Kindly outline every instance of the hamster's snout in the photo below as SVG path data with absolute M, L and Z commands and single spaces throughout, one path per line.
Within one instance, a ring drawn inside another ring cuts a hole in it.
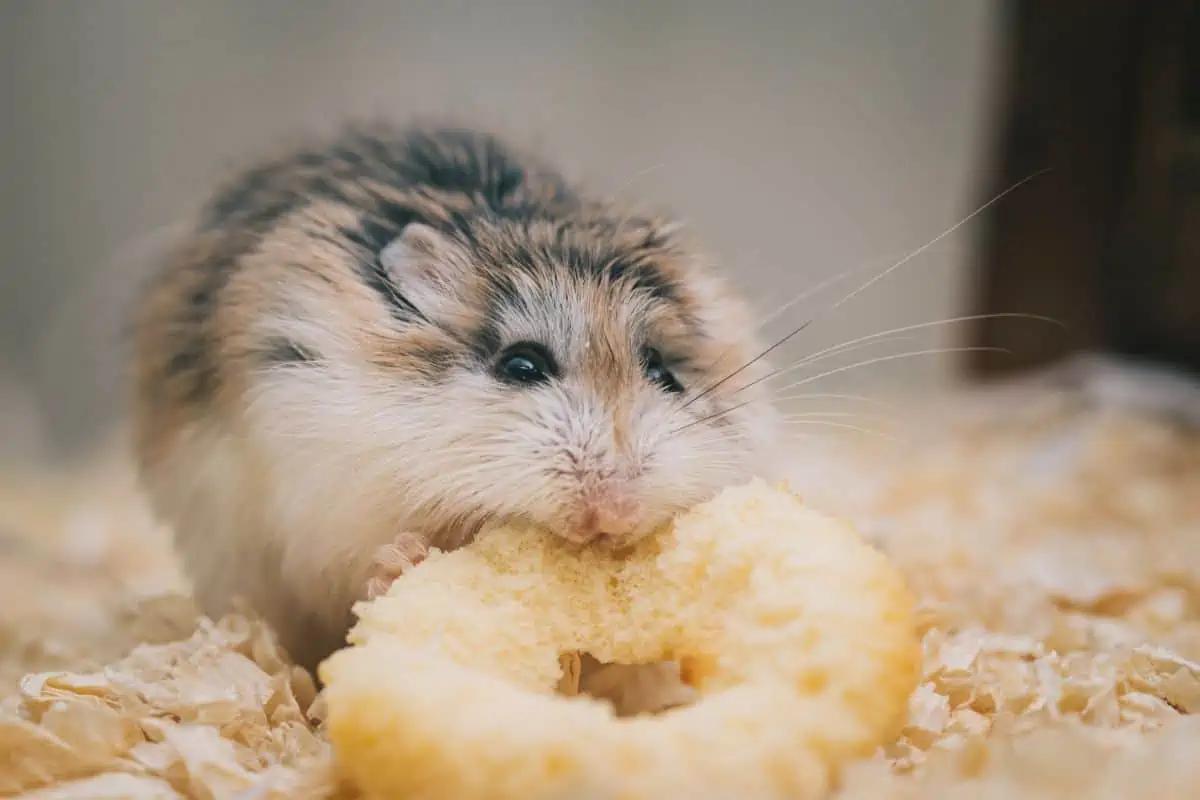
M 643 521 L 643 505 L 636 497 L 633 486 L 624 481 L 611 481 L 599 486 L 589 487 L 581 491 L 570 524 L 571 537 L 583 543 L 599 539 L 614 541 L 623 540 L 637 533 Z

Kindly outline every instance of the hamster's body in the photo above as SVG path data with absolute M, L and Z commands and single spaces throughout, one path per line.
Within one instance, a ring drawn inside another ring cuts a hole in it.
M 296 660 L 310 668 L 344 641 L 353 602 L 365 596 L 372 577 L 393 577 L 427 545 L 450 548 L 463 544 L 489 519 L 524 516 L 580 541 L 633 539 L 727 484 L 764 469 L 774 434 L 772 411 L 761 394 L 762 363 L 721 381 L 756 356 L 752 327 L 737 297 L 704 271 L 693 252 L 661 221 L 630 215 L 581 194 L 556 173 L 487 135 L 464 130 L 355 128 L 241 172 L 212 198 L 142 297 L 135 325 L 133 428 L 144 483 L 155 511 L 172 527 L 202 608 L 216 615 L 241 596 L 266 617 Z

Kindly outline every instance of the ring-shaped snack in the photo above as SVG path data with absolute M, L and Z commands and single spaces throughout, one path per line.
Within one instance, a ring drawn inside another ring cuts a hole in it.
M 367 798 L 515 798 L 814 797 L 827 790 L 847 761 L 869 754 L 900 730 L 918 675 L 920 655 L 912 598 L 899 572 L 847 524 L 813 511 L 791 492 L 757 481 L 726 490 L 622 554 L 573 546 L 558 537 L 520 527 L 494 531 L 455 553 L 436 553 L 397 582 L 386 596 L 360 606 L 350 645 L 322 664 L 327 729 L 340 769 Z M 679 659 L 685 679 L 701 694 L 694 704 L 654 716 L 616 717 L 607 702 L 557 695 L 561 654 L 581 650 L 605 662 L 636 663 Z

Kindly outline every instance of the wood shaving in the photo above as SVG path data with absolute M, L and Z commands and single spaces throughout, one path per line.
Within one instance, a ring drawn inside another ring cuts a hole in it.
M 1075 393 L 1028 390 L 1002 396 L 958 397 L 908 421 L 916 433 L 898 448 L 866 447 L 822 455 L 825 470 L 805 473 L 808 495 L 856 519 L 903 568 L 925 604 L 924 682 L 911 699 L 908 727 L 877 759 L 852 769 L 840 793 L 844 798 L 992 797 L 1191 798 L 1200 770 L 1187 753 L 1200 745 L 1200 725 L 1192 715 L 1200 698 L 1200 459 L 1200 432 L 1156 415 L 1083 403 Z
M 0 705 L 0 794 L 15 794 L 74 781 L 76 787 L 146 792 L 146 796 L 222 798 L 256 790 L 245 797 L 282 797 L 294 788 L 297 773 L 321 763 L 328 751 L 305 715 L 316 693 L 308 673 L 287 665 L 265 625 L 238 614 L 215 624 L 200 618 L 196 632 L 181 641 L 137 647 L 126 657 L 91 673 L 58 671 L 29 674 L 20 683 L 19 690 Z
M 1163 415 L 1091 402 L 1078 390 L 1028 387 L 912 403 L 896 441 L 833 438 L 803 443 L 792 483 L 808 501 L 849 517 L 903 569 L 922 602 L 923 676 L 902 735 L 848 772 L 836 794 L 842 798 L 1191 798 L 1200 773 L 1200 597 L 1200 433 Z M 307 676 L 291 668 L 266 627 L 245 613 L 214 622 L 199 618 L 191 607 L 165 537 L 142 508 L 125 461 L 105 459 L 71 475 L 39 480 L 13 474 L 0 481 L 0 756 L 0 795 L 34 798 L 330 798 L 351 796 L 336 780 Z

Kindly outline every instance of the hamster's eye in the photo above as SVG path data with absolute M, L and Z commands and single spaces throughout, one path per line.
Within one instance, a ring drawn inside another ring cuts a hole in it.
M 506 349 L 497 362 L 495 369 L 496 376 L 505 382 L 528 385 L 545 382 L 558 375 L 558 368 L 552 356 L 544 346 L 534 342 L 521 342 Z
M 669 393 L 679 394 L 684 392 L 684 388 L 665 364 L 661 353 L 654 348 L 646 348 L 643 352 L 642 357 L 643 367 L 649 380 L 656 384 Z

